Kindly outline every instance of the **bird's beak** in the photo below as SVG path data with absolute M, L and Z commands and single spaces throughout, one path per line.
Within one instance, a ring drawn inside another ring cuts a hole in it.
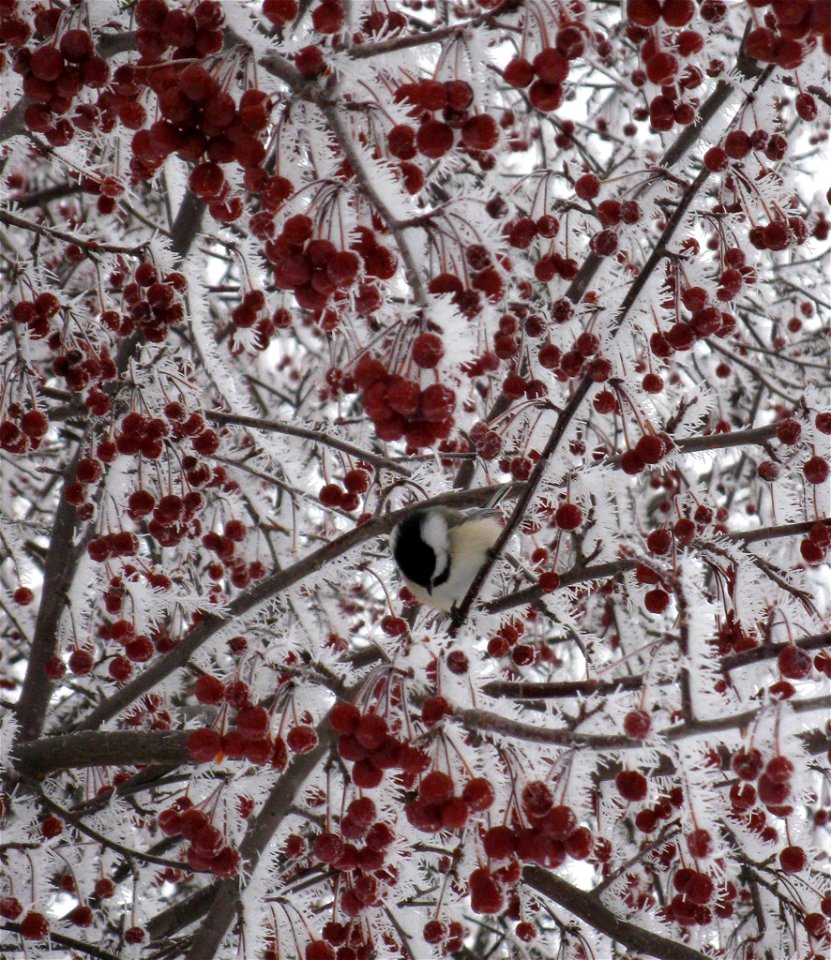
M 428 594 L 432 596 L 432 591 L 433 587 L 432 583 L 428 583 L 427 587 L 426 587 Z

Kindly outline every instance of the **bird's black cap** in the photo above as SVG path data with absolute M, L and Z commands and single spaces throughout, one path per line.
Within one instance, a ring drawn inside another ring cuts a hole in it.
M 434 550 L 422 539 L 421 526 L 425 511 L 417 511 L 404 518 L 397 527 L 394 535 L 393 556 L 398 567 L 408 579 L 420 586 L 429 589 L 436 565 L 436 556 Z

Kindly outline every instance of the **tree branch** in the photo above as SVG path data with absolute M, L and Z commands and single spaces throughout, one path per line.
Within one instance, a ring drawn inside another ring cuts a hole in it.
M 704 954 L 684 944 L 651 932 L 638 923 L 627 921 L 619 917 L 603 904 L 599 897 L 593 893 L 581 890 L 554 874 L 538 866 L 524 866 L 522 873 L 524 882 L 541 894 L 555 902 L 589 925 L 630 950 L 663 960 L 710 960 Z
M 387 457 L 362 449 L 351 443 L 322 433 L 320 428 L 310 427 L 308 428 L 257 417 L 225 413 L 221 411 L 212 410 L 205 413 L 207 419 L 222 424 L 235 424 L 309 440 L 317 444 L 330 447 L 403 476 L 410 477 L 412 472 L 406 467 Z
M 172 765 L 195 763 L 187 750 L 188 733 L 183 731 L 156 732 L 152 731 L 85 731 L 40 739 L 18 744 L 12 749 L 17 768 L 28 775 L 40 776 L 64 769 L 77 769 L 95 766 Z

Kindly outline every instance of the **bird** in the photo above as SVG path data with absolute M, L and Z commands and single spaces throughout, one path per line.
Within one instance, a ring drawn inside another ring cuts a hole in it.
M 502 532 L 501 513 L 491 507 L 464 511 L 441 507 L 411 509 L 393 530 L 390 539 L 391 553 L 407 587 L 419 603 L 449 614 L 462 602 L 478 572 L 487 559 Z

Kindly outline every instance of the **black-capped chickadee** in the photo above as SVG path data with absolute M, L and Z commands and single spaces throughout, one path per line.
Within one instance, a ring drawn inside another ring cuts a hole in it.
M 409 590 L 420 603 L 448 613 L 463 601 L 476 575 L 502 532 L 499 511 L 489 508 L 461 511 L 440 507 L 432 507 L 424 509 L 413 509 L 392 531 L 390 542 L 392 554 Z

